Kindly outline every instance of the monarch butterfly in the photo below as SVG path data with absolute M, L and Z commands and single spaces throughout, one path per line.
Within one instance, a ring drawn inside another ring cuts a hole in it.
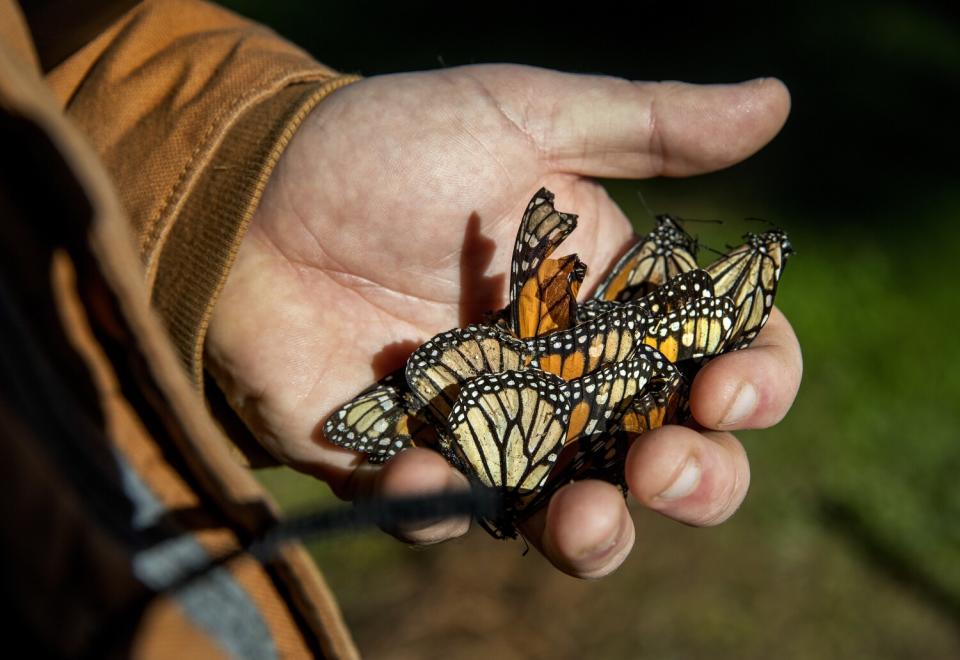
M 588 437 L 603 434 L 616 427 L 632 403 L 654 375 L 654 364 L 645 356 L 607 366 L 586 376 L 566 383 L 565 392 L 571 403 L 571 411 L 566 440 L 566 444 Z
M 524 507 L 531 512 L 544 505 L 558 488 L 570 482 L 590 478 L 601 478 L 625 489 L 623 466 L 627 452 L 640 424 L 647 423 L 650 429 L 671 421 L 682 378 L 677 368 L 653 347 L 641 344 L 636 358 L 624 363 L 611 365 L 580 379 L 567 383 L 566 388 L 572 407 L 568 432 L 568 445 L 560 457 L 543 490 Z
M 644 343 L 654 347 L 662 353 L 672 362 L 715 355 L 725 350 L 732 333 L 735 315 L 735 307 L 729 297 L 703 298 L 694 300 L 678 310 L 670 312 L 658 319 L 652 329 L 643 339 Z
M 635 436 L 670 423 L 682 422 L 681 415 L 683 409 L 688 403 L 684 394 L 686 385 L 679 371 L 675 369 L 671 372 L 663 373 L 652 380 L 647 392 L 641 397 L 635 400 L 634 404 L 621 421 L 622 432 Z
M 644 344 L 638 352 L 651 366 L 651 376 L 641 391 L 631 398 L 605 434 L 585 435 L 574 460 L 568 480 L 599 478 L 618 485 L 625 493 L 626 489 L 624 466 L 627 453 L 641 426 L 647 426 L 643 430 L 655 428 L 671 422 L 680 400 L 682 377 L 678 369 L 653 347 Z
M 729 297 L 736 307 L 736 312 L 731 345 L 728 350 L 736 350 L 746 347 L 757 336 L 769 317 L 779 280 L 786 262 L 793 250 L 785 232 L 774 228 L 759 235 L 749 233 L 744 235 L 745 242 L 717 260 L 705 269 L 713 280 L 716 295 Z
M 679 309 L 695 300 L 714 297 L 714 286 L 712 278 L 705 270 L 699 268 L 675 276 L 645 296 L 628 304 L 640 306 L 651 314 L 656 316 L 666 314 Z
M 421 403 L 421 407 L 426 406 L 437 419 L 446 421 L 464 383 L 484 374 L 523 369 L 531 359 L 527 346 L 497 326 L 470 325 L 466 327 L 438 334 L 418 348 L 408 359 L 405 370 L 406 381 L 409 388 Z
M 539 368 L 559 376 L 565 380 L 572 380 L 586 375 L 607 364 L 623 361 L 630 358 L 643 335 L 643 330 L 651 321 L 642 310 L 626 305 L 621 305 L 610 312 L 565 331 L 558 331 L 528 340 L 527 344 L 534 355 L 535 363 Z
M 521 292 L 531 279 L 535 279 L 541 264 L 572 231 L 576 226 L 577 215 L 558 212 L 553 206 L 554 194 L 542 187 L 531 199 L 525 210 L 517 236 L 512 258 L 510 282 L 510 305 L 509 326 L 515 335 L 521 336 L 520 320 Z
M 665 355 L 670 362 L 715 355 L 724 350 L 731 333 L 735 309 L 731 301 L 725 298 L 696 298 L 680 309 L 656 318 L 649 315 L 642 307 L 630 303 L 620 305 L 611 312 L 566 331 L 552 333 L 527 342 L 534 355 L 534 364 L 569 381 L 581 377 L 606 364 L 628 360 L 634 355 L 639 344 L 650 345 Z
M 590 322 L 623 306 L 623 303 L 592 298 L 578 304 L 577 311 L 577 323 L 583 323 Z
M 519 319 L 518 325 L 520 338 L 535 337 L 552 331 L 566 329 L 576 324 L 577 314 L 577 304 L 576 297 L 586 273 L 586 267 L 575 254 L 555 260 L 546 258 L 538 268 L 535 276 L 530 278 L 520 290 Z
M 583 466 L 577 478 L 598 478 L 617 485 L 625 495 L 627 488 L 625 469 L 626 456 L 633 443 L 640 434 L 667 424 L 680 422 L 678 411 L 687 404 L 683 394 L 684 384 L 677 370 L 664 376 L 652 379 L 643 395 L 634 399 L 630 408 L 622 418 L 617 433 L 605 438 L 598 438 L 584 450 Z
M 656 226 L 652 232 L 638 242 L 616 263 L 611 272 L 595 292 L 594 297 L 602 300 L 626 302 L 645 295 L 677 275 L 697 268 L 696 255 L 698 242 L 683 229 L 678 218 L 668 215 L 657 215 Z
M 505 510 L 500 518 L 481 522 L 496 537 L 514 536 L 512 519 L 523 496 L 532 493 L 544 483 L 564 443 L 570 412 L 570 404 L 563 390 L 563 381 L 551 374 L 534 369 L 523 371 L 509 371 L 481 376 L 465 385 L 451 411 L 450 426 L 453 453 L 462 470 L 482 485 L 506 493 Z
M 713 297 L 714 293 L 713 279 L 704 270 L 700 268 L 675 276 L 643 297 L 624 303 L 593 298 L 579 305 L 578 310 L 578 321 L 582 322 L 594 319 L 623 305 L 639 307 L 653 315 L 660 315 L 677 309 L 695 299 Z
M 324 435 L 332 443 L 351 450 L 369 453 L 368 460 L 372 463 L 383 463 L 405 448 L 412 445 L 430 445 L 436 443 L 433 425 L 413 411 L 402 368 L 388 375 L 333 413 L 324 425 Z

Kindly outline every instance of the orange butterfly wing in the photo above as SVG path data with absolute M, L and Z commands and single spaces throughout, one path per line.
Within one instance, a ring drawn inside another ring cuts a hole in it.
M 535 276 L 528 279 L 519 292 L 519 336 L 524 339 L 538 336 L 558 330 L 565 330 L 576 324 L 577 312 L 577 303 L 576 298 L 586 272 L 586 267 L 575 254 L 557 259 L 546 259 L 540 265 Z

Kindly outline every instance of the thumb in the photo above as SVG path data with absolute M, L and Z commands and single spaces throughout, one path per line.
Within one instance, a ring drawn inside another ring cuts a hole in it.
M 619 78 L 569 74 L 531 68 L 506 72 L 503 66 L 493 77 L 515 78 L 495 91 L 504 102 L 501 109 L 535 142 L 550 170 L 600 177 L 643 178 L 657 176 L 685 176 L 722 169 L 744 159 L 763 147 L 780 131 L 789 113 L 790 97 L 785 85 L 777 79 L 763 78 L 736 84 L 696 85 L 677 82 L 632 82 Z

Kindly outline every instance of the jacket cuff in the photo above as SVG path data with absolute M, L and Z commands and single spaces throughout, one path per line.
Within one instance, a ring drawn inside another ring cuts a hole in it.
M 282 153 L 305 118 L 318 103 L 335 90 L 359 79 L 355 76 L 339 76 L 324 80 L 292 83 L 247 109 L 232 125 L 199 176 L 162 245 L 151 284 L 153 305 L 164 320 L 179 355 L 198 391 L 203 389 L 203 344 L 213 309 L 268 180 Z

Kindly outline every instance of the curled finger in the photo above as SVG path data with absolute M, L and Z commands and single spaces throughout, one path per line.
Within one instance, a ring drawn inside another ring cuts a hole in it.
M 371 495 L 383 497 L 399 497 L 421 495 L 454 490 L 469 490 L 469 483 L 465 476 L 450 466 L 441 455 L 431 450 L 413 448 L 402 452 L 392 459 L 378 471 L 376 478 L 373 482 Z M 412 524 L 396 525 L 384 530 L 403 541 L 419 545 L 433 544 L 461 536 L 469 530 L 470 519 L 467 515 L 422 521 Z
M 699 373 L 693 383 L 690 398 L 691 411 L 696 421 L 708 429 L 728 430 L 767 428 L 777 423 L 786 415 L 798 392 L 802 373 L 802 358 L 799 344 L 795 334 L 785 316 L 774 308 L 766 325 L 748 349 L 725 354 L 709 362 Z
M 737 510 L 746 495 L 750 480 L 749 464 L 743 447 L 732 434 L 720 432 L 699 432 L 689 428 L 677 426 L 666 426 L 641 435 L 631 448 L 627 458 L 625 469 L 631 493 L 642 504 L 669 517 L 694 526 L 711 526 L 725 521 Z
M 621 565 L 632 549 L 635 538 L 635 529 L 624 499 L 619 490 L 611 484 L 596 480 L 584 480 L 564 486 L 553 495 L 548 507 L 538 512 L 522 525 L 521 530 L 526 538 L 558 569 L 574 577 L 590 579 L 606 576 Z

